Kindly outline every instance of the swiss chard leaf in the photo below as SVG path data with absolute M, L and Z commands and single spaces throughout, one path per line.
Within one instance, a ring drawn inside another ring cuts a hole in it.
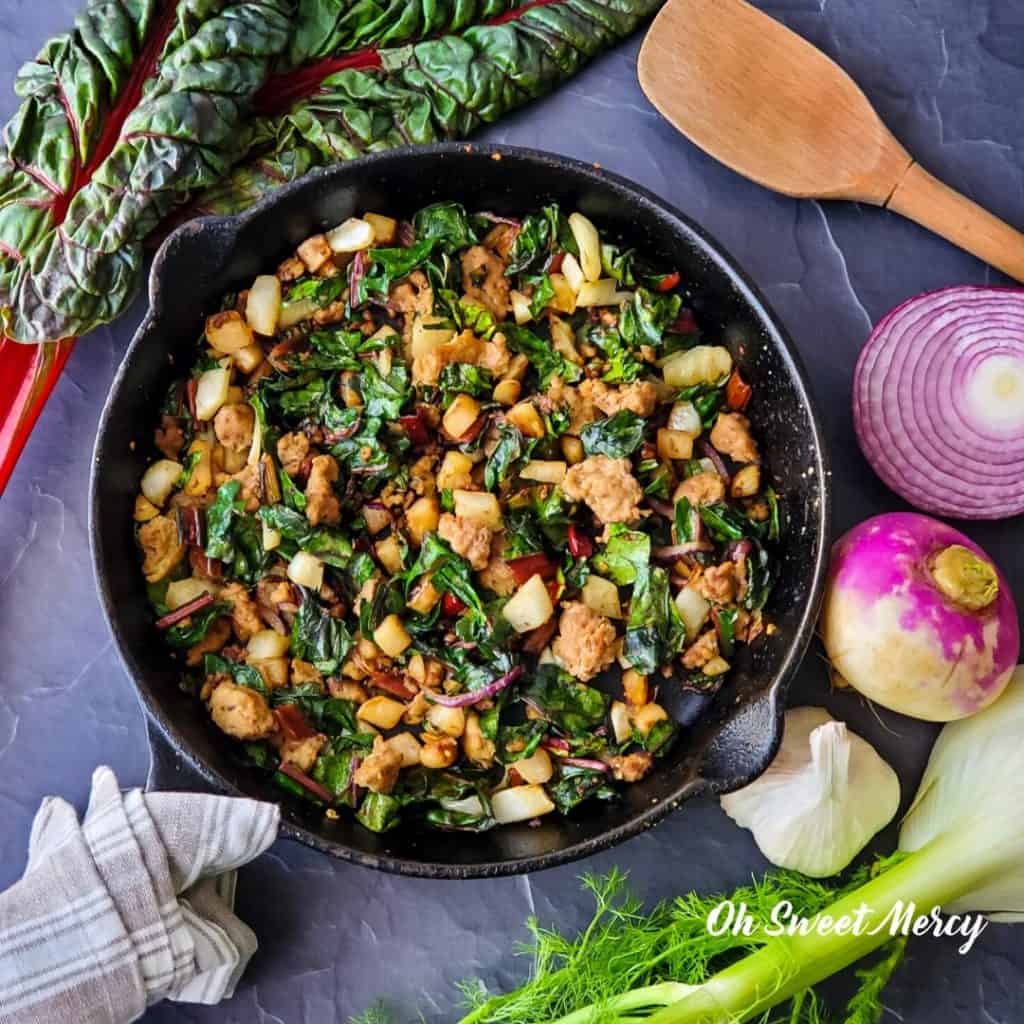
M 359 755 L 357 749 L 345 748 L 335 753 L 321 753 L 312 772 L 312 778 L 333 794 L 334 802 L 351 807 L 355 806 L 356 798 L 356 789 L 353 781 Z
M 368 251 L 368 266 L 365 273 L 357 282 L 354 306 L 362 305 L 372 294 L 385 298 L 388 294 L 392 283 L 406 276 L 429 260 L 437 243 L 437 239 L 431 238 L 418 239 L 408 248 L 376 248 Z
M 555 251 L 563 250 L 578 254 L 578 248 L 566 218 L 556 204 L 550 204 L 537 213 L 527 215 L 523 220 L 509 256 L 507 274 L 517 274 L 530 269 L 539 269 Z
M 204 672 L 205 676 L 218 675 L 226 675 L 236 684 L 250 688 L 266 696 L 267 692 L 267 687 L 259 671 L 252 666 L 241 662 L 236 662 L 208 652 L 204 657 Z
M 699 505 L 698 510 L 701 519 L 714 539 L 718 541 L 738 540 L 755 535 L 756 529 L 750 520 L 735 509 L 723 503 Z
M 545 341 L 525 328 L 512 324 L 504 324 L 502 330 L 511 349 L 526 356 L 539 376 L 541 389 L 546 390 L 552 377 L 558 375 L 565 383 L 573 383 L 579 380 L 582 375 L 582 368 L 555 351 L 550 341 Z
M 338 300 L 345 289 L 344 277 L 339 274 L 333 277 L 317 278 L 311 278 L 294 285 L 290 288 L 284 301 L 289 303 L 305 299 L 312 299 L 320 308 L 325 307 Z
M 293 541 L 299 548 L 317 556 L 329 564 L 342 569 L 347 567 L 353 555 L 352 543 L 340 530 L 327 527 L 312 527 L 303 514 L 283 504 L 262 507 L 259 511 L 259 516 L 266 525 L 279 531 L 286 540 Z
M 518 760 L 531 757 L 547 733 L 548 725 L 544 720 L 535 719 L 521 724 L 500 725 L 497 731 L 496 749 L 499 760 L 505 764 L 511 764 Z
M 448 408 L 458 393 L 466 394 L 478 398 L 490 395 L 493 385 L 493 375 L 486 369 L 465 363 L 452 363 L 443 367 L 439 381 L 443 407 Z
M 319 603 L 310 591 L 303 589 L 302 602 L 292 624 L 291 649 L 293 656 L 311 662 L 323 673 L 330 674 L 338 669 L 352 647 L 353 639 L 342 619 L 333 617 Z
M 522 282 L 532 286 L 529 302 L 531 314 L 536 319 L 540 317 L 542 312 L 555 296 L 554 286 L 549 275 L 545 273 L 533 275 L 523 275 Z
M 206 512 L 207 540 L 205 551 L 208 558 L 231 562 L 235 556 L 234 526 L 237 519 L 244 514 L 245 502 L 239 495 L 241 486 L 238 480 L 230 480 L 219 486 L 215 500 Z
M 647 421 L 628 409 L 622 409 L 610 417 L 587 424 L 583 429 L 580 435 L 584 450 L 588 456 L 601 455 L 616 459 L 630 456 L 643 442 Z
M 527 440 L 519 429 L 512 424 L 503 422 L 498 429 L 498 440 L 486 463 L 484 478 L 484 485 L 487 491 L 495 491 L 500 483 L 507 478 L 513 465 L 523 456 L 528 447 Z
M 633 591 L 623 648 L 623 654 L 635 669 L 645 675 L 653 674 L 682 650 L 686 639 L 686 630 L 672 596 L 667 572 L 660 568 L 651 568 L 638 576 Z
M 546 785 L 547 792 L 561 814 L 568 814 L 585 800 L 593 798 L 605 800 L 613 800 L 618 798 L 619 794 L 607 781 L 608 777 L 605 772 L 571 765 L 562 765 L 559 770 L 558 779 Z
M 608 699 L 601 691 L 574 680 L 572 676 L 555 665 L 547 664 L 538 667 L 532 679 L 522 692 L 557 729 L 573 737 L 585 734 L 602 724 L 608 707 Z
M 753 549 L 747 560 L 747 586 L 743 600 L 744 607 L 753 611 L 763 608 L 770 594 L 774 581 L 774 570 L 771 559 L 759 542 L 755 541 Z
M 646 345 L 656 350 L 660 349 L 665 331 L 678 315 L 682 301 L 679 295 L 671 294 L 653 294 L 643 288 L 638 288 L 634 293 L 632 301 L 624 306 L 620 318 L 618 327 L 622 337 L 633 349 Z
M 594 556 L 593 563 L 596 571 L 619 585 L 628 585 L 634 583 L 638 577 L 646 573 L 650 563 L 651 549 L 650 537 L 643 532 L 631 530 L 624 524 L 616 523 L 608 527 L 608 539 L 603 551 Z
M 372 791 L 367 793 L 356 815 L 357 820 L 365 827 L 372 831 L 380 833 L 390 830 L 399 824 L 401 811 L 403 804 L 398 798 L 389 794 L 377 793 Z
M 372 363 L 362 363 L 360 386 L 364 403 L 364 415 L 369 418 L 379 417 L 385 420 L 394 420 L 398 418 L 402 407 L 410 396 L 408 370 L 403 362 L 395 362 L 385 378 Z
M 454 202 L 439 202 L 424 208 L 417 212 L 413 219 L 413 226 L 418 240 L 427 239 L 434 240 L 442 247 L 449 250 L 463 249 L 476 243 L 478 239 L 466 210 L 461 204 Z
M 188 624 L 182 623 L 171 628 L 165 633 L 168 643 L 177 648 L 187 648 L 193 646 L 204 638 L 213 622 L 219 617 L 229 611 L 228 605 L 219 603 L 214 603 L 201 611 L 190 616 Z

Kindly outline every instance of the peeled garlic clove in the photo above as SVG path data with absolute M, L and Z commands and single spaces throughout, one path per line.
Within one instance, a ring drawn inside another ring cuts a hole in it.
M 745 788 L 721 798 L 722 809 L 739 825 L 750 829 L 760 850 L 773 865 L 794 870 L 815 878 L 830 877 L 847 867 L 873 836 L 892 820 L 899 806 L 900 788 L 896 774 L 867 741 L 849 731 L 844 723 L 834 720 L 823 708 L 796 708 L 786 712 L 784 738 L 777 757 L 763 775 Z

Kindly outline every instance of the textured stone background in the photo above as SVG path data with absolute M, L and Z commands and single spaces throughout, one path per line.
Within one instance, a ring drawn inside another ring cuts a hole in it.
M 452 982 L 474 972 L 501 989 L 520 979 L 527 965 L 509 954 L 527 913 L 570 928 L 586 920 L 575 879 L 579 871 L 627 867 L 640 893 L 653 899 L 692 889 L 731 887 L 765 865 L 751 841 L 710 804 L 697 802 L 647 834 L 590 861 L 528 877 L 464 883 L 399 879 L 344 865 L 292 844 L 280 843 L 240 879 L 240 910 L 260 934 L 262 948 L 233 1002 L 219 1008 L 158 1008 L 147 1021 L 337 1022 L 383 995 L 403 1022 L 422 1015 L 432 1024 L 454 1019 Z M 803 352 L 825 421 L 835 469 L 837 532 L 869 514 L 902 507 L 871 474 L 853 439 L 849 405 L 850 379 L 856 356 L 874 320 L 909 295 L 953 283 L 1004 283 L 996 273 L 916 227 L 875 209 L 791 201 L 737 178 L 680 138 L 650 107 L 635 82 L 637 38 L 605 57 L 563 90 L 486 133 L 485 140 L 547 148 L 605 165 L 655 190 L 699 221 L 729 249 L 767 295 Z M 95 764 L 110 763 L 124 784 L 143 783 L 148 762 L 142 715 L 107 633 L 94 592 L 86 538 L 86 491 L 94 429 L 116 365 L 143 311 L 140 303 L 113 328 L 99 331 L 78 346 L 0 506 L 0 888 L 20 875 L 32 814 L 44 793 L 61 793 L 82 806 Z M 1024 225 L 1024 9 L 1020 0 L 761 0 L 761 5 L 833 56 L 858 80 L 888 123 L 928 168 L 1014 224 Z M 993 925 L 969 957 L 960 958 L 950 941 L 920 940 L 887 996 L 888 1020 L 917 1024 L 1016 1024 L 1020 1017 L 1024 954 L 1019 934 Z M 819 654 L 809 654 L 793 700 L 826 704 L 861 730 L 900 771 L 907 797 L 913 794 L 934 730 L 884 712 L 876 716 L 854 697 L 828 694 Z M 0 116 L 14 109 L 12 75 L 50 33 L 69 26 L 78 0 L 0 0 Z M 1024 560 L 1019 521 L 968 528 L 1017 581 L 1017 601 L 1024 599 Z

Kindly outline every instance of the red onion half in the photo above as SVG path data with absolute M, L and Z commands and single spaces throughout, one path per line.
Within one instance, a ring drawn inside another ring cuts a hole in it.
M 878 475 L 888 486 L 918 509 L 955 518 L 998 519 L 1024 513 L 1024 290 L 962 286 L 914 297 L 889 313 L 875 328 L 860 356 L 855 373 L 853 393 L 854 424 L 862 450 Z

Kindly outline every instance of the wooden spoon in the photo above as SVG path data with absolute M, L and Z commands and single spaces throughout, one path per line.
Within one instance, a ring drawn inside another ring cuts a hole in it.
M 861 90 L 839 66 L 794 32 L 742 0 L 669 0 L 656 18 L 641 48 L 638 67 L 640 84 L 650 101 L 685 136 L 727 166 L 764 186 L 792 196 L 868 202 L 902 214 L 1013 277 L 1024 282 L 1024 235 L 932 176 L 916 163 L 883 123 Z

